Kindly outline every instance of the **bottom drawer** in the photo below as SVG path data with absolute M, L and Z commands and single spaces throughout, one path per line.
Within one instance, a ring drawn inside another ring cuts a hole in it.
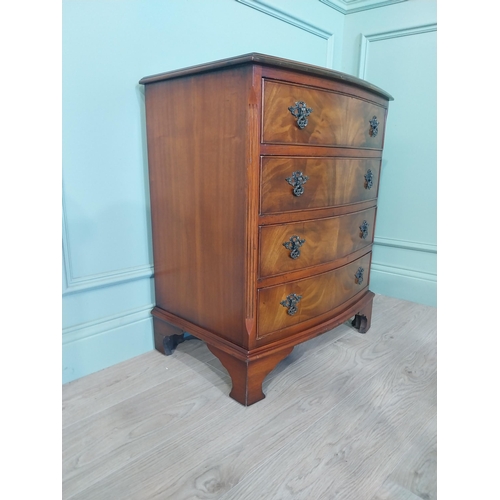
M 345 302 L 368 286 L 369 278 L 369 271 L 371 256 L 371 252 L 358 259 L 337 269 L 311 277 L 271 287 L 260 289 L 258 293 L 258 316 L 257 337 L 261 338 L 272 333 L 324 314 Z

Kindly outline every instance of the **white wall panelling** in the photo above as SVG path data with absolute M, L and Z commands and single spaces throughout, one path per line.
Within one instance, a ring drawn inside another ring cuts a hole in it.
M 128 268 L 80 277 L 75 277 L 72 270 L 71 261 L 71 253 L 68 235 L 68 228 L 63 204 L 62 212 L 63 216 L 62 241 L 64 274 L 63 291 L 63 295 L 90 290 L 94 288 L 109 286 L 139 279 L 150 278 L 153 276 L 153 266 L 150 264 Z
M 357 28 L 362 32 L 358 34 L 359 46 L 358 77 L 379 85 L 394 95 L 395 101 L 390 104 L 386 142 L 382 167 L 378 215 L 380 220 L 376 228 L 371 285 L 373 291 L 431 305 L 436 305 L 437 295 L 437 274 L 436 215 L 435 211 L 436 193 L 435 42 L 436 23 L 427 23 L 411 26 L 401 26 L 406 20 L 378 17 L 378 23 L 382 30 L 377 30 L 377 23 L 371 26 L 372 33 L 364 31 L 369 24 L 366 12 L 349 26 L 351 40 L 355 38 Z M 399 25 L 387 30 L 391 24 Z M 411 7 L 408 4 L 400 9 Z
M 365 80 L 366 76 L 367 60 L 368 62 L 370 44 L 379 41 L 392 39 L 400 37 L 408 36 L 437 31 L 437 24 L 433 24 L 395 30 L 387 32 L 365 35 L 361 34 L 360 51 L 358 77 Z

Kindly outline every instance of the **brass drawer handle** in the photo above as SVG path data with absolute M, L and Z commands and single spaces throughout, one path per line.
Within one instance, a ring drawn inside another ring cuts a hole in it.
M 378 133 L 378 131 L 379 121 L 378 121 L 376 116 L 372 116 L 374 117 L 369 121 L 370 125 L 370 129 L 369 133 L 371 137 L 376 137 Z
M 297 101 L 294 106 L 288 107 L 288 109 L 295 118 L 296 118 L 298 127 L 301 129 L 305 128 L 307 126 L 308 122 L 307 118 L 313 110 L 312 108 L 308 108 L 305 102 L 301 101 Z
M 366 238 L 368 234 L 368 229 L 369 225 L 367 221 L 365 220 L 364 219 L 362 223 L 359 227 L 360 231 L 360 237 L 364 239 L 366 239 Z
M 290 256 L 292 259 L 296 259 L 300 256 L 300 252 L 299 248 L 304 244 L 306 240 L 299 237 L 300 236 L 295 235 L 291 237 L 290 237 L 289 241 L 285 242 L 282 244 L 286 249 L 290 250 Z
M 297 306 L 296 308 L 297 303 L 301 300 L 302 296 L 300 295 L 295 294 L 291 294 L 287 296 L 285 300 L 280 302 L 281 305 L 289 309 L 287 311 L 289 315 L 294 315 L 297 311 Z
M 363 277 L 364 269 L 361 267 L 360 266 L 355 274 L 355 283 L 359 285 L 363 282 Z
M 303 185 L 308 181 L 309 177 L 304 175 L 301 171 L 294 171 L 291 177 L 284 179 L 294 188 L 293 192 L 295 196 L 300 196 L 304 193 L 304 189 Z
M 365 189 L 371 189 L 373 186 L 373 176 L 374 178 L 372 171 L 369 169 L 366 173 L 364 177 L 365 179 L 365 186 L 364 184 Z

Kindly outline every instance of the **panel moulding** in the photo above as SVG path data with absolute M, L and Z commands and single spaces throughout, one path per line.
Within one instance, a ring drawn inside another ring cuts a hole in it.
M 398 294 L 404 289 L 406 299 L 435 305 L 435 300 L 437 281 L 437 274 L 420 271 L 406 267 L 397 267 L 379 263 L 374 260 L 372 264 L 373 275 L 386 276 L 394 288 L 398 288 Z M 384 32 L 374 33 L 365 35 L 361 33 L 358 77 L 366 81 L 370 44 L 380 41 L 437 31 L 437 24 L 433 23 Z M 375 245 L 422 252 L 437 254 L 437 245 L 433 244 L 382 237 L 376 237 L 374 241 Z M 376 293 L 389 293 L 385 284 L 383 290 L 375 290 Z
M 97 288 L 119 284 L 134 280 L 152 278 L 154 274 L 154 270 L 153 265 L 149 264 L 135 266 L 128 268 L 115 270 L 103 273 L 89 275 L 82 277 L 74 277 L 71 264 L 71 252 L 69 242 L 67 222 L 65 217 L 64 192 L 63 193 L 63 199 L 62 214 L 63 218 L 62 231 L 62 250 L 65 279 L 65 285 L 63 288 L 63 295 L 84 291 Z
M 429 273 L 408 268 L 402 267 L 391 266 L 374 262 L 373 261 L 371 267 L 372 271 L 381 272 L 388 274 L 427 281 L 435 283 L 437 282 L 437 273 Z
M 67 283 L 66 287 L 63 291 L 63 295 L 109 286 L 120 284 L 130 281 L 152 278 L 154 274 L 153 266 L 149 265 L 144 265 L 99 274 L 91 275 L 80 278 L 72 278 L 67 276 Z
M 366 35 L 361 34 L 360 47 L 359 67 L 358 72 L 358 77 L 362 79 L 366 79 L 366 73 L 368 62 L 370 43 L 406 36 L 410 36 L 417 35 L 434 31 L 437 31 L 437 23 L 424 25 L 385 32 L 383 32 Z
M 261 0 L 236 0 L 237 2 L 259 11 L 302 30 L 310 33 L 327 41 L 326 62 L 325 67 L 332 69 L 334 68 L 334 34 L 308 22 L 302 20 L 296 17 L 292 14 L 281 10 Z

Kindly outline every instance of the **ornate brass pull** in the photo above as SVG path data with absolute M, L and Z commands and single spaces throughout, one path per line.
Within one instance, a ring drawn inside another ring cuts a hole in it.
M 295 294 L 291 294 L 287 296 L 285 300 L 280 302 L 281 305 L 289 309 L 287 311 L 289 315 L 294 315 L 297 311 L 297 306 L 296 308 L 297 303 L 301 300 L 302 296 L 300 295 Z
M 363 277 L 364 269 L 361 267 L 360 266 L 355 274 L 355 283 L 359 285 L 363 282 Z
M 378 131 L 379 121 L 378 121 L 376 116 L 372 116 L 374 117 L 369 121 L 370 125 L 370 129 L 369 133 L 371 137 L 376 137 L 378 133 Z
M 305 128 L 307 126 L 308 122 L 307 118 L 313 110 L 312 108 L 308 108 L 305 102 L 301 101 L 297 101 L 294 106 L 288 107 L 288 109 L 295 118 L 296 118 L 298 127 L 301 129 Z
M 300 239 L 300 237 L 296 235 L 294 235 L 288 240 L 290 241 L 285 242 L 282 244 L 286 249 L 290 250 L 290 256 L 292 259 L 296 259 L 300 256 L 300 252 L 299 248 L 304 244 L 306 240 L 304 239 Z
M 372 171 L 369 169 L 365 175 L 364 177 L 365 179 L 365 186 L 364 184 L 365 189 L 371 189 L 373 186 L 373 176 L 374 178 Z
M 360 232 L 361 230 L 360 236 L 361 238 L 366 239 L 366 238 L 368 234 L 368 229 L 369 225 L 366 220 L 363 220 L 362 224 L 359 226 Z
M 305 190 L 303 186 L 307 181 L 310 177 L 303 175 L 302 171 L 297 171 L 292 173 L 291 177 L 284 179 L 294 188 L 293 192 L 295 196 L 301 196 Z

